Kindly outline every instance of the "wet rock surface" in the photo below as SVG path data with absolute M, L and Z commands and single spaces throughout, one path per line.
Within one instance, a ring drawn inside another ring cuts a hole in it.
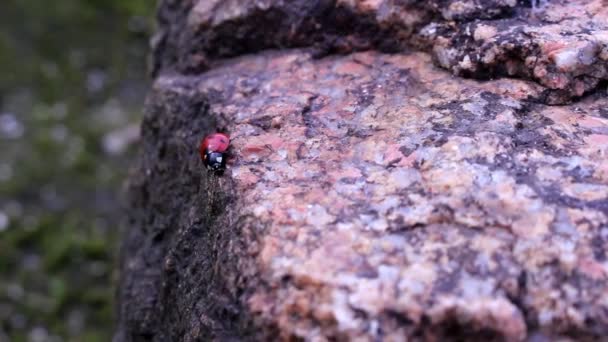
M 556 338 L 597 339 L 608 334 L 607 270 L 608 220 L 608 98 L 603 89 L 565 106 L 547 106 L 548 88 L 541 80 L 505 78 L 484 81 L 457 77 L 432 62 L 437 57 L 423 52 L 386 53 L 373 51 L 321 55 L 313 48 L 268 51 L 227 59 L 216 55 L 201 73 L 178 73 L 166 66 L 155 81 L 142 128 L 143 144 L 141 157 L 130 181 L 132 211 L 123 253 L 120 317 L 116 340 L 355 340 L 551 340 Z M 495 6 L 483 18 L 515 15 L 523 5 L 506 1 L 482 2 L 438 1 L 424 5 L 430 16 L 464 25 L 485 5 Z M 221 175 L 206 172 L 196 150 L 201 137 L 218 130 L 231 134 L 232 142 L 227 170 Z M 262 2 L 224 2 L 194 2 L 184 13 L 202 15 L 205 22 L 221 22 L 260 9 Z M 382 1 L 342 2 L 372 11 L 385 5 Z M 268 9 L 287 4 L 279 1 L 267 1 Z M 399 6 L 420 6 L 415 2 L 399 2 Z

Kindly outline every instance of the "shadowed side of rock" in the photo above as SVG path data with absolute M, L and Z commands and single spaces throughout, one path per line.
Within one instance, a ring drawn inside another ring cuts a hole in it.
M 313 47 L 319 56 L 334 52 L 343 53 L 368 49 L 379 49 L 385 51 L 396 51 L 421 44 L 413 35 L 424 26 L 433 21 L 451 20 L 466 21 L 483 18 L 487 19 L 504 16 L 512 13 L 516 5 L 515 0 L 471 1 L 446 0 L 418 1 L 413 0 L 393 1 L 327 0 L 262 0 L 250 1 L 236 0 L 190 1 L 180 2 L 164 0 L 160 8 L 159 15 L 161 27 L 156 39 L 159 44 L 155 49 L 158 69 L 176 68 L 181 71 L 190 73 L 208 69 L 214 60 L 250 53 L 270 48 L 291 47 Z
M 385 6 L 382 19 L 377 18 L 373 7 L 360 3 L 348 1 L 323 0 L 303 1 L 264 0 L 248 1 L 235 0 L 221 1 L 215 0 L 174 3 L 170 1 L 164 1 L 160 9 L 161 29 L 157 35 L 156 62 L 157 69 L 174 68 L 185 73 L 194 73 L 208 69 L 215 60 L 278 47 L 314 47 L 320 56 L 335 52 L 343 53 L 379 47 L 395 51 L 404 47 L 414 28 L 430 20 L 431 12 L 416 5 L 417 1 L 407 0 Z
M 253 318 L 241 309 L 241 297 L 245 295 L 243 283 L 256 284 L 257 280 L 248 279 L 257 273 L 253 261 L 258 248 L 256 236 L 263 231 L 263 226 L 238 213 L 239 209 L 232 192 L 226 190 L 232 187 L 230 179 L 208 174 L 201 164 L 196 148 L 201 132 L 209 132 L 217 127 L 217 120 L 209 112 L 208 103 L 204 96 L 193 91 L 186 79 L 182 84 L 175 84 L 168 88 L 156 89 L 150 94 L 143 126 L 143 151 L 129 183 L 131 197 L 130 228 L 123 246 L 122 281 L 120 292 L 120 323 L 117 329 L 115 341 L 193 341 L 213 338 L 239 340 L 256 332 L 251 329 Z

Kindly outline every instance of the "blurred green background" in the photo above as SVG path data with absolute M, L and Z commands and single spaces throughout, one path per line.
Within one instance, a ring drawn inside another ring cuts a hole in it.
M 153 25 L 154 0 L 1 0 L 0 9 L 0 341 L 110 341 L 114 319 L 115 266 L 118 249 L 119 231 L 124 215 L 122 185 L 137 144 L 139 121 L 147 84 L 146 71 L 147 44 Z

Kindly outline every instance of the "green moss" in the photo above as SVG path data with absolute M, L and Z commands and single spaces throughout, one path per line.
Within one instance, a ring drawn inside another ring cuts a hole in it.
M 113 130 L 138 122 L 145 86 L 145 60 L 147 41 L 154 5 L 148 0 L 58 0 L 51 3 L 37 0 L 5 0 L 0 15 L 0 113 L 13 113 L 25 129 L 21 136 L 9 139 L 0 138 L 3 154 L 0 164 L 9 163 L 13 176 L 0 182 L 0 212 L 10 216 L 10 225 L 0 232 L 0 305 L 10 310 L 8 316 L 2 316 L 6 310 L 0 311 L 0 333 L 8 334 L 12 341 L 25 341 L 32 328 L 41 327 L 66 341 L 111 341 L 114 287 L 112 270 L 116 262 L 118 235 L 117 227 L 121 221 L 120 188 L 133 154 L 134 147 L 120 155 L 109 155 L 102 149 L 103 137 Z M 83 327 L 68 327 L 68 315 L 80 315 Z M 96 77 L 102 77 L 103 84 L 92 92 L 89 82 Z M 103 109 L 110 101 L 120 114 L 113 114 Z M 133 30 L 134 21 L 145 23 L 144 30 Z M 16 317 L 24 320 L 24 326 L 12 323 Z

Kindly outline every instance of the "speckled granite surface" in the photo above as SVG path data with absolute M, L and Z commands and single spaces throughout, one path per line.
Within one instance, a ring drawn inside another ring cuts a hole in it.
M 433 41 L 433 51 L 440 65 L 459 75 L 468 75 L 481 78 L 501 76 L 511 76 L 535 80 L 546 88 L 543 101 L 552 104 L 561 104 L 595 89 L 601 81 L 608 79 L 608 2 L 604 0 L 592 0 L 590 1 L 548 1 L 536 10 L 505 19 L 475 21 L 454 26 L 452 24 L 432 25 L 423 30 Z
M 528 83 L 504 80 L 485 83 L 463 82 L 432 66 L 426 54 L 390 56 L 370 53 L 313 61 L 304 54 L 288 54 L 247 58 L 212 71 L 202 79 L 199 89 L 206 94 L 221 82 L 218 99 L 211 102 L 211 111 L 224 114 L 234 139 L 235 160 L 227 176 L 235 180 L 243 212 L 269 224 L 258 261 L 271 290 L 256 292 L 248 303 L 270 321 L 279 316 L 281 331 L 305 337 L 315 336 L 320 321 L 336 322 L 318 334 L 385 336 L 413 333 L 426 319 L 439 326 L 450 319 L 493 331 L 510 339 L 519 339 L 534 325 L 562 332 L 608 328 L 604 310 L 608 309 L 605 256 L 608 206 L 608 135 L 607 98 L 589 99 L 570 107 L 540 107 L 522 101 L 535 91 Z M 394 329 L 399 317 L 412 321 L 411 326 Z
M 156 79 L 143 125 L 143 153 L 131 179 L 131 228 L 125 242 L 122 272 L 120 317 L 116 340 L 309 340 L 413 341 L 475 340 L 538 341 L 599 339 L 608 333 L 608 258 L 608 98 L 602 89 L 562 107 L 546 105 L 548 87 L 540 80 L 498 78 L 487 82 L 461 78 L 433 64 L 433 55 L 421 52 L 385 53 L 370 51 L 320 57 L 315 49 L 292 49 L 214 60 L 206 73 L 183 75 L 166 68 Z M 201 137 L 215 130 L 227 131 L 233 139 L 227 172 L 220 176 L 205 171 L 196 151 Z M 494 2 L 499 16 L 517 10 L 516 4 Z M 357 4 L 373 6 L 383 1 L 365 1 Z
M 457 79 L 431 64 L 427 54 L 388 55 L 371 52 L 315 60 L 305 52 L 266 53 L 234 60 L 199 77 L 163 76 L 155 84 L 156 92 L 171 93 L 179 89 L 187 97 L 208 99 L 208 110 L 233 137 L 232 159 L 224 176 L 216 178 L 203 169 L 194 150 L 200 133 L 175 112 L 163 119 L 175 123 L 159 128 L 166 140 L 177 143 L 169 157 L 152 157 L 151 171 L 170 157 L 166 176 L 152 174 L 150 187 L 166 177 L 181 179 L 185 187 L 195 186 L 200 177 L 207 185 L 173 208 L 189 218 L 167 229 L 178 247 L 197 227 L 197 213 L 210 214 L 195 198 L 225 191 L 234 197 L 224 219 L 235 227 L 217 226 L 219 235 L 241 228 L 239 221 L 258 233 L 244 244 L 257 246 L 242 273 L 256 276 L 255 287 L 242 283 L 244 296 L 233 298 L 263 326 L 275 326 L 282 337 L 322 338 L 443 338 L 457 333 L 521 340 L 545 330 L 550 334 L 593 335 L 608 332 L 606 292 L 606 256 L 608 197 L 608 121 L 605 96 L 590 97 L 572 106 L 550 107 L 525 101 L 540 91 L 535 83 L 510 80 L 480 82 Z

